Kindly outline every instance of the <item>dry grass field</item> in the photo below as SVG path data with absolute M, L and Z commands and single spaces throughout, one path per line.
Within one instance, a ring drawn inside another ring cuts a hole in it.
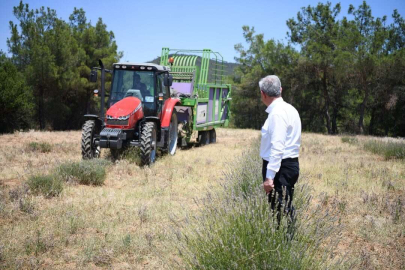
M 50 198 L 34 194 L 24 185 L 30 176 L 48 173 L 64 163 L 81 160 L 80 147 L 80 132 L 36 132 L 18 133 L 1 136 L 0 161 L 0 268 L 13 269 L 166 269 L 182 263 L 175 246 L 172 228 L 173 222 L 182 223 L 186 216 L 199 210 L 200 204 L 194 203 L 206 196 L 207 191 L 218 188 L 224 179 L 223 174 L 226 170 L 231 170 L 234 162 L 259 136 L 260 132 L 250 130 L 220 129 L 217 133 L 217 144 L 178 151 L 174 157 L 163 156 L 151 168 L 141 168 L 125 158 L 107 166 L 107 176 L 103 186 L 88 186 L 70 182 L 65 184 L 61 195 Z M 405 162 L 400 160 L 386 160 L 382 157 L 366 151 L 358 145 L 341 142 L 341 137 L 312 134 L 303 134 L 300 162 L 301 170 L 300 184 L 309 183 L 313 195 L 312 204 L 321 203 L 326 208 L 339 208 L 339 221 L 343 226 L 343 231 L 332 236 L 341 239 L 334 250 L 340 256 L 345 256 L 358 269 L 405 269 L 405 263 Z M 357 137 L 360 142 L 369 139 L 365 137 Z M 103 153 L 104 159 L 109 157 Z
M 345 252 L 356 261 L 357 268 L 364 269 L 405 269 L 405 164 L 404 160 L 387 160 L 383 157 L 364 150 L 361 145 L 372 138 L 357 135 L 358 144 L 342 143 L 341 137 L 336 137 L 313 134 L 304 134 L 303 139 L 300 160 L 303 178 L 307 178 L 310 184 L 315 190 L 315 199 L 321 200 L 325 206 L 336 205 L 340 211 L 339 218 L 344 227 L 341 237 L 340 243 L 337 247 L 337 252 Z
M 339 219 L 343 227 L 341 238 L 339 244 L 336 248 L 336 252 L 343 254 L 355 261 L 356 268 L 363 269 L 405 269 L 405 164 L 404 160 L 387 160 L 383 157 L 363 150 L 361 143 L 371 139 L 367 137 L 357 136 L 360 145 L 342 143 L 341 137 L 312 134 L 304 134 L 300 156 L 301 180 L 307 179 L 314 191 L 314 199 L 322 202 L 325 207 L 337 206 L 340 212 Z
M 145 269 L 158 269 L 167 268 L 169 261 L 178 259 L 171 241 L 171 216 L 180 220 L 196 209 L 195 199 L 205 196 L 207 189 L 218 184 L 224 170 L 258 135 L 257 131 L 223 129 L 218 131 L 218 142 L 214 145 L 178 151 L 174 157 L 166 156 L 158 160 L 156 164 L 150 168 L 142 168 L 124 159 L 107 168 L 108 174 L 104 185 L 100 187 L 77 185 L 67 185 L 59 197 L 48 199 L 41 196 L 33 196 L 22 191 L 15 192 L 26 180 L 28 176 L 49 171 L 66 161 L 77 161 L 81 160 L 80 145 L 81 132 L 31 132 L 0 136 L 4 141 L 0 148 L 1 209 L 0 216 L 0 264 L 7 268 L 28 268 L 69 269 L 84 268 Z M 29 146 L 32 142 L 42 143 L 47 142 L 53 146 L 50 152 L 32 151 Z

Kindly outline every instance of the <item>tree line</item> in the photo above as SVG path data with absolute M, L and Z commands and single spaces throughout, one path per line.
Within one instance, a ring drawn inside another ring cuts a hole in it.
M 235 84 L 233 98 L 234 125 L 238 127 L 260 129 L 267 116 L 260 101 L 260 93 L 258 89 L 258 81 L 266 75 L 275 74 L 281 78 L 284 99 L 295 106 L 301 115 L 303 130 L 330 134 L 347 133 L 399 136 L 405 136 L 405 22 L 396 9 L 392 13 L 392 23 L 387 24 L 387 17 L 374 18 L 370 7 L 365 1 L 358 7 L 350 6 L 347 13 L 342 19 L 338 19 L 341 12 L 340 4 L 332 6 L 330 2 L 302 8 L 295 17 L 288 20 L 288 45 L 274 40 L 264 40 L 263 34 L 256 34 L 253 27 L 243 26 L 243 35 L 248 46 L 244 48 L 241 44 L 234 46 L 239 55 L 236 59 L 239 64 L 233 80 Z
M 19 23 L 10 22 L 11 37 L 6 41 L 12 57 L 7 58 L 4 52 L 0 52 L 0 133 L 11 132 L 15 130 L 30 128 L 60 130 L 81 128 L 83 114 L 97 110 L 97 100 L 93 98 L 93 91 L 98 85 L 88 81 L 91 68 L 98 65 L 98 59 L 102 59 L 105 65 L 111 65 L 122 57 L 122 53 L 117 51 L 117 47 L 113 31 L 109 31 L 100 17 L 95 26 L 88 22 L 84 9 L 74 9 L 67 22 L 58 18 L 55 10 L 43 7 L 35 10 L 31 9 L 21 1 L 19 5 L 13 8 L 13 12 Z M 107 82 L 112 79 L 107 74 Z
M 387 22 L 387 17 L 375 18 L 366 2 L 358 7 L 350 6 L 346 16 L 340 19 L 341 7 L 328 2 L 302 8 L 295 17 L 288 20 L 287 44 L 271 39 L 266 41 L 263 35 L 255 33 L 254 27 L 243 26 L 243 36 L 247 44 L 246 48 L 240 44 L 234 45 L 238 55 L 231 81 L 233 85 L 232 123 L 235 127 L 260 129 L 267 116 L 261 103 L 258 82 L 265 75 L 276 74 L 281 78 L 284 99 L 295 106 L 300 113 L 304 131 L 321 132 L 330 134 L 347 133 L 399 136 L 405 137 L 405 22 L 397 10 L 393 11 L 391 24 Z M 113 31 L 108 31 L 101 18 L 93 25 L 87 21 L 85 11 L 75 7 L 67 22 L 57 17 L 55 10 L 48 8 L 32 9 L 22 2 L 12 10 L 19 24 L 10 23 L 11 36 L 7 41 L 10 57 L 0 51 L 0 133 L 29 128 L 58 130 L 79 129 L 83 121 L 83 114 L 98 111 L 98 99 L 93 97 L 93 90 L 100 86 L 88 80 L 91 68 L 98 65 L 98 59 L 102 59 L 107 67 L 122 59 L 123 53 L 118 51 Z M 111 77 L 108 73 L 106 89 L 110 86 Z

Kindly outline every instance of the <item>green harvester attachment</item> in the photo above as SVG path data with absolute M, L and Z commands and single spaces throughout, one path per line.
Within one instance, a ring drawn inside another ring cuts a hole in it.
M 187 107 L 190 115 L 189 119 L 183 119 L 191 131 L 209 131 L 221 126 L 228 126 L 231 106 L 231 85 L 225 83 L 226 79 L 225 72 L 225 64 L 222 55 L 209 49 L 197 50 L 191 50 L 163 48 L 160 61 L 160 65 L 165 66 L 170 68 L 170 73 L 173 77 L 172 91 L 181 99 L 181 107 Z M 178 111 L 179 119 L 183 116 Z

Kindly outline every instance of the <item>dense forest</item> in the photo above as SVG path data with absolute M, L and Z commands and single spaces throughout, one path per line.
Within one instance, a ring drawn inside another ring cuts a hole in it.
M 405 137 L 405 22 L 397 10 L 393 10 L 392 19 L 389 24 L 387 18 L 373 18 L 370 6 L 365 2 L 358 7 L 350 6 L 346 16 L 342 17 L 340 3 L 333 7 L 330 2 L 302 8 L 297 15 L 286 22 L 289 29 L 287 44 L 271 39 L 266 41 L 263 35 L 255 33 L 254 27 L 243 26 L 243 35 L 247 46 L 235 45 L 238 56 L 235 64 L 227 65 L 226 69 L 233 87 L 232 122 L 235 127 L 259 129 L 267 116 L 260 101 L 258 81 L 266 75 L 275 74 L 280 77 L 283 88 L 283 98 L 297 108 L 300 113 L 304 130 L 331 134 L 352 133 Z M 84 10 L 75 8 L 67 22 L 57 17 L 56 11 L 49 8 L 31 10 L 27 4 L 21 3 L 12 10 L 19 23 L 10 22 L 10 37 L 7 41 L 10 57 L 0 50 L 0 133 L 30 128 L 56 130 L 79 129 L 83 121 L 83 115 L 97 109 L 97 99 L 93 97 L 93 90 L 100 86 L 88 80 L 91 67 L 96 66 L 99 58 L 108 66 L 120 60 L 123 54 L 118 51 L 113 31 L 109 31 L 100 17 L 95 26 L 88 22 Z

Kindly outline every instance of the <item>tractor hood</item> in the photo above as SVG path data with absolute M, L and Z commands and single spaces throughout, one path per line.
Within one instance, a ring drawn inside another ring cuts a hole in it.
M 109 108 L 107 112 L 107 115 L 113 118 L 117 118 L 121 116 L 127 116 L 134 112 L 134 111 L 138 109 L 138 110 L 141 109 L 141 102 L 138 98 L 134 97 L 128 97 L 119 101 Z
M 106 114 L 106 123 L 107 127 L 122 128 L 133 128 L 138 120 L 143 118 L 143 114 L 142 105 L 141 101 L 135 97 L 127 97 L 112 105 L 108 110 Z

